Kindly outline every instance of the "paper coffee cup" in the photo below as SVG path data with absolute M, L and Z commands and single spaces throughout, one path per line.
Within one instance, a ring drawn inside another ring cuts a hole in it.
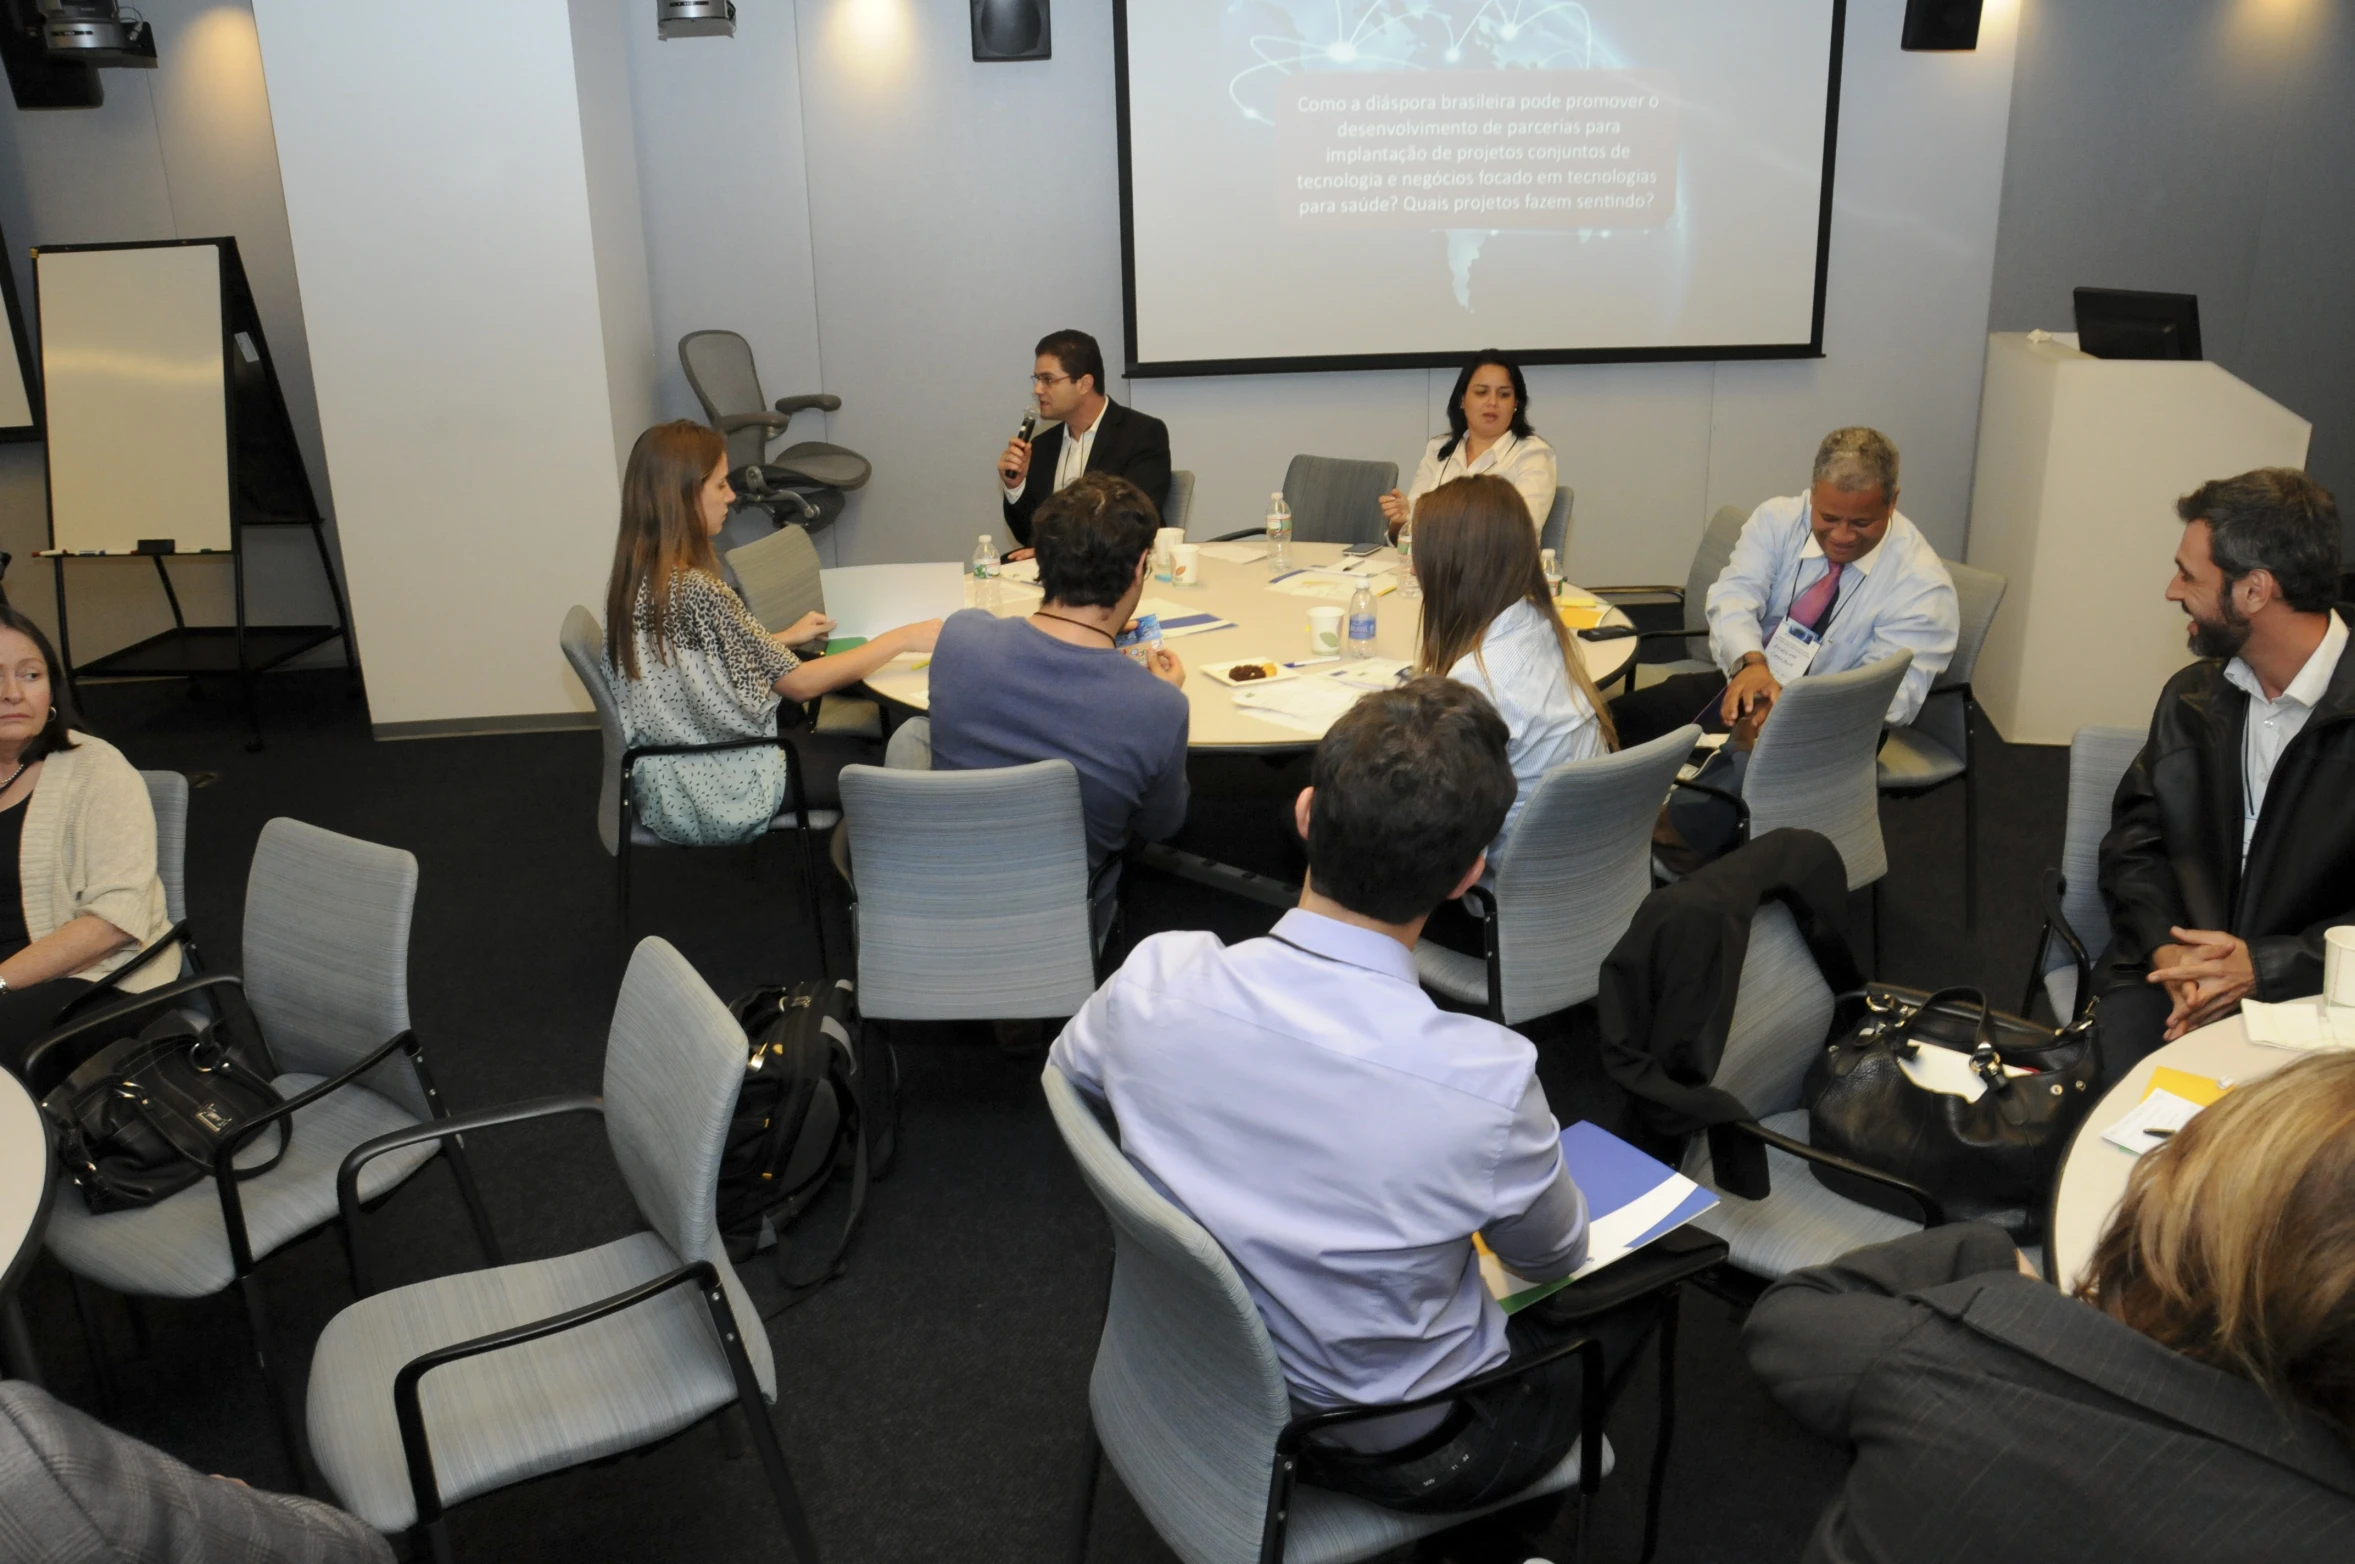
M 1171 551 L 1174 585 L 1195 586 L 1202 582 L 1199 545 L 1179 543 Z
M 1337 606 L 1317 606 L 1308 610 L 1308 627 L 1311 656 L 1336 656 L 1340 650 L 1343 609 Z
M 2324 978 L 2324 996 L 2326 1004 L 2333 1006 L 2355 1007 L 2355 927 L 2339 926 L 2326 930 Z

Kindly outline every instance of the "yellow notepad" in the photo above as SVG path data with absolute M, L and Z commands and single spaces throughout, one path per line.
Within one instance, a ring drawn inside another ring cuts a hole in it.
M 2148 1091 L 2165 1091 L 2203 1107 L 2214 1104 L 2229 1088 L 2229 1083 L 2161 1066 L 2155 1068 Z

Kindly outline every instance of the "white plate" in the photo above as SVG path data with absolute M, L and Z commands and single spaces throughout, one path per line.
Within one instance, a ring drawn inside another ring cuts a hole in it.
M 1284 668 L 1278 658 L 1259 656 L 1221 656 L 1215 663 L 1202 665 L 1200 671 L 1219 683 L 1236 688 L 1254 688 L 1298 676 L 1297 671 Z M 1228 670 L 1235 666 L 1256 662 L 1274 664 L 1277 670 L 1272 676 L 1238 681 L 1228 676 Z

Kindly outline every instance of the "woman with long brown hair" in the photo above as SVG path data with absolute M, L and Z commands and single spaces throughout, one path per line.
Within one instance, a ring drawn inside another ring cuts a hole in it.
M 1510 733 L 1508 752 L 1520 793 L 1489 853 L 1492 868 L 1503 854 L 1524 802 L 1544 772 L 1564 762 L 1601 756 L 1616 746 L 1608 716 L 1552 599 L 1524 502 L 1510 481 L 1487 474 L 1454 479 L 1423 496 L 1415 509 L 1414 568 L 1424 593 L 1416 663 L 1419 672 L 1440 674 L 1483 691 L 1504 717 Z
M 1998 1228 L 1960 1223 L 1865 1248 L 1786 1278 L 1760 1298 L 1743 1333 L 1750 1361 L 1777 1399 L 1807 1427 L 1856 1451 L 1843 1493 L 1828 1507 L 1805 1559 L 1860 1564 L 1942 1558 L 2204 1564 L 2211 1560 L 2340 1561 L 2355 1538 L 2355 1052 L 2309 1057 L 2230 1091 L 2139 1162 L 2072 1298 L 2036 1278 Z
M 939 620 L 899 627 L 846 652 L 805 660 L 788 649 L 826 636 L 834 622 L 817 612 L 772 636 L 721 578 L 711 543 L 733 502 L 724 437 L 702 425 L 684 420 L 653 426 L 635 442 L 624 477 L 620 526 L 606 602 L 606 671 L 630 745 L 704 744 L 775 735 L 780 700 L 806 701 L 857 682 L 902 652 L 931 650 Z M 654 757 L 640 762 L 633 781 L 639 815 L 658 836 L 688 845 L 738 842 L 757 838 L 784 802 L 789 782 L 782 749 L 750 748 L 707 755 Z M 812 806 L 835 805 L 838 764 L 816 765 L 818 744 L 804 739 L 805 791 Z

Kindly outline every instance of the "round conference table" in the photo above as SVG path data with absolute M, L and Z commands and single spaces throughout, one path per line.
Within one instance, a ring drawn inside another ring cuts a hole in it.
M 2063 1290 L 2073 1289 L 2121 1200 L 2138 1156 L 2103 1138 L 2103 1133 L 2146 1097 L 2155 1069 L 2165 1067 L 2230 1083 L 2245 1083 L 2305 1057 L 2303 1051 L 2251 1043 L 2242 1017 L 2237 1013 L 2164 1046 L 2142 1061 L 2096 1103 L 2074 1135 L 2060 1171 L 2049 1233 L 2048 1272 Z
M 1257 657 L 1283 663 L 1309 658 L 1308 611 L 1316 606 L 1346 607 L 1346 600 L 1303 597 L 1270 587 L 1271 569 L 1265 559 L 1240 562 L 1203 555 L 1203 583 L 1195 588 L 1152 581 L 1144 597 L 1147 612 L 1166 604 L 1180 614 L 1212 613 L 1234 627 L 1169 637 L 1164 644 L 1181 658 L 1187 671 L 1184 689 L 1191 706 L 1190 748 L 1245 752 L 1312 747 L 1319 735 L 1261 716 L 1235 700 L 1238 690 L 1211 677 L 1206 670 Z M 1404 661 L 1412 660 L 1421 600 L 1396 590 L 1377 598 L 1376 656 Z M 914 711 L 929 710 L 928 671 L 905 658 L 870 677 L 865 686 L 878 696 Z M 1622 671 L 1639 645 L 1633 636 L 1597 642 L 1574 640 L 1589 674 L 1598 686 Z M 1038 588 L 1001 580 L 994 611 L 1003 616 L 1028 615 L 1041 601 Z M 1343 545 L 1294 543 L 1289 551 L 1291 567 L 1336 567 L 1343 559 Z M 924 604 L 911 595 L 904 617 L 894 618 L 889 602 L 874 605 L 878 624 L 925 617 Z M 1597 616 L 1602 624 L 1623 626 L 1630 622 L 1620 610 L 1601 604 Z M 841 577 L 849 572 L 829 571 L 826 578 L 830 609 Z M 1342 667 L 1338 662 L 1301 672 L 1312 676 Z M 1565 598 L 1583 595 L 1566 585 Z
M 37 1364 L 14 1293 L 38 1252 L 54 1183 L 55 1162 L 48 1125 L 26 1088 L 14 1075 L 0 1070 L 0 1355 L 9 1374 L 38 1381 Z

